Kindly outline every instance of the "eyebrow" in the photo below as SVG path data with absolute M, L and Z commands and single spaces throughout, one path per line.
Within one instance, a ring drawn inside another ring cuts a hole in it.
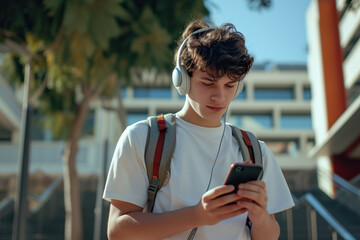
M 236 79 L 231 81 L 228 83 L 233 83 L 241 81 L 237 79 Z
M 215 79 L 207 76 L 201 76 L 200 78 L 203 80 L 214 82 L 215 82 L 219 81 Z
M 207 76 L 203 76 L 205 77 L 199 77 L 203 80 L 204 80 L 212 82 L 218 82 L 218 80 Z M 232 80 L 227 83 L 232 83 L 239 82 L 239 80 L 237 79 L 233 80 Z

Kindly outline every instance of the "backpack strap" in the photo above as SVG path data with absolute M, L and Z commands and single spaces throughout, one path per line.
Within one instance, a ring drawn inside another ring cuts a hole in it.
M 149 128 L 147 138 L 145 150 L 145 160 L 149 182 L 147 211 L 152 211 L 155 201 L 156 195 L 159 189 L 164 185 L 166 180 L 168 180 L 169 176 L 169 170 L 172 156 L 175 146 L 175 123 L 176 117 L 172 114 L 165 114 L 167 115 L 152 116 L 147 119 Z
M 253 133 L 249 132 L 250 131 L 245 131 L 235 126 L 230 124 L 232 130 L 232 134 L 233 136 L 237 141 L 239 145 L 239 148 L 242 154 L 242 155 L 245 162 L 248 158 L 254 164 L 263 165 L 261 147 L 259 142 Z

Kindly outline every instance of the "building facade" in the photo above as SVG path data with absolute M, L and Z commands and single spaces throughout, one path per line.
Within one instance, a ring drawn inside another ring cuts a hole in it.
M 275 154 L 291 187 L 302 190 L 306 188 L 312 187 L 315 163 L 307 154 L 314 145 L 314 133 L 312 128 L 311 111 L 311 90 L 305 65 L 283 65 L 266 64 L 262 65 L 255 65 L 245 80 L 245 89 L 231 104 L 227 113 L 227 120 L 241 128 L 252 131 L 258 138 L 265 141 Z M 112 152 L 121 133 L 118 115 L 119 104 L 126 113 L 127 125 L 131 124 L 148 116 L 171 112 L 176 113 L 183 105 L 185 97 L 179 95 L 171 83 L 170 76 L 166 74 L 157 73 L 156 68 L 146 70 L 133 70 L 131 75 L 134 86 L 121 88 L 122 102 L 118 101 L 114 98 L 110 103 L 112 110 L 103 107 L 102 102 L 98 101 L 93 103 L 90 113 L 85 125 L 84 134 L 80 144 L 77 163 L 80 174 L 97 174 L 104 154 L 104 142 L 106 138 L 109 142 L 108 158 L 111 158 Z M 1 173 L 16 173 L 18 168 L 18 134 L 20 126 L 20 117 L 21 107 L 20 102 L 11 88 L 7 86 L 6 94 L 1 95 L 0 99 L 12 95 L 11 103 L 3 102 L 0 106 L 0 110 L 6 118 L 2 118 L 1 126 L 4 137 L 0 143 Z M 65 142 L 53 140 L 51 132 L 42 128 L 39 124 L 44 116 L 35 111 L 33 119 L 31 148 L 30 171 L 42 171 L 54 174 L 61 174 L 62 170 L 61 155 Z M 6 85 L 5 79 L 1 79 L 2 84 Z
M 360 174 L 360 39 L 360 10 L 359 1 L 333 0 L 329 1 L 319 0 L 314 0 L 310 3 L 307 13 L 307 27 L 309 48 L 308 71 L 313 93 L 312 104 L 312 114 L 316 145 L 310 152 L 310 156 L 317 158 L 318 172 L 318 181 L 321 188 L 330 195 L 334 195 L 334 188 L 332 177 L 334 173 L 350 181 Z

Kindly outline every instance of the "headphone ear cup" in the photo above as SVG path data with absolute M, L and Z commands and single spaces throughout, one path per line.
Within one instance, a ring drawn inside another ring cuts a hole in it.
M 172 79 L 173 85 L 177 88 L 181 85 L 182 79 L 181 74 L 181 70 L 177 67 L 175 67 L 172 73 Z
M 173 84 L 181 96 L 189 93 L 190 89 L 190 78 L 186 70 L 183 66 L 180 65 L 179 67 L 175 67 L 172 73 L 172 78 Z
M 240 80 L 237 86 L 236 92 L 235 93 L 233 99 L 236 99 L 241 92 L 243 91 L 244 85 L 244 80 Z

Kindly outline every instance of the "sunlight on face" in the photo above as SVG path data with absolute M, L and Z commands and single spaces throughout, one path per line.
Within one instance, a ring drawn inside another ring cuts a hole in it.
M 199 70 L 195 70 L 190 81 L 190 90 L 185 103 L 186 108 L 184 113 L 185 119 L 189 122 L 202 126 L 206 126 L 211 127 L 220 126 L 222 116 L 226 111 L 236 91 L 238 81 L 232 80 L 226 75 L 218 79 L 214 79 L 205 72 Z

